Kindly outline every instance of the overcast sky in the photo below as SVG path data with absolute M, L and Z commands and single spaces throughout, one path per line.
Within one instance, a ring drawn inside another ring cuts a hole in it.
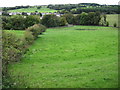
M 83 3 L 96 3 L 101 4 L 114 5 L 118 5 L 119 0 L 0 0 L 0 7 L 9 7 L 14 6 L 29 5 L 41 5 L 56 4 L 68 4 Z

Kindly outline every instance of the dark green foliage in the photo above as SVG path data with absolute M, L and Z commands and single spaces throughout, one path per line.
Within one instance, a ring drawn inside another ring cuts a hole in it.
M 3 23 L 2 21 L 3 27 L 3 29 L 11 30 L 9 29 L 16 30 L 24 30 L 26 28 L 31 26 L 35 24 L 39 24 L 40 23 L 40 19 L 39 16 L 33 16 L 31 15 L 27 16 L 19 15 L 15 15 L 13 16 L 2 16 L 2 19 Z
M 55 27 L 62 26 L 66 26 L 68 24 L 66 18 L 62 16 L 63 17 L 59 17 L 53 14 L 48 14 L 50 15 L 44 15 L 44 16 L 41 21 L 41 25 L 42 24 L 49 28 L 50 27 Z
M 80 3 L 78 4 L 68 4 L 54 5 L 48 5 L 48 8 L 58 10 L 60 10 L 60 13 L 64 13 L 63 10 L 71 12 L 73 14 L 81 14 L 83 12 L 87 12 L 85 13 L 92 12 L 97 12 L 98 11 L 102 13 L 113 14 L 114 13 L 119 14 L 120 13 L 118 9 L 120 7 L 117 5 L 101 5 L 93 3 Z
M 65 17 L 60 17 L 60 26 L 66 26 L 68 24 Z
M 9 7 L 5 7 L 4 6 L 3 11 L 10 10 L 20 9 L 25 8 L 29 8 L 31 6 L 28 5 L 26 6 L 21 6 Z
M 48 14 L 50 15 L 44 15 L 44 16 L 41 21 L 41 25 L 42 24 L 49 28 L 50 27 L 55 27 L 59 26 L 59 17 L 57 17 L 57 16 L 53 14 Z
M 74 20 L 74 15 L 70 13 L 66 14 L 62 16 L 65 17 L 68 23 L 69 24 L 73 24 Z
M 10 21 L 10 17 L 4 16 L 2 16 L 2 29 L 4 30 L 5 29 L 10 30 L 12 26 L 10 23 L 11 19 Z M 8 22 L 9 22 L 9 23 L 8 24 Z
M 89 12 L 88 15 L 88 23 L 87 21 L 88 25 L 99 25 L 100 19 L 101 19 L 100 14 L 99 12 Z
M 28 15 L 30 16 L 27 16 L 25 20 L 25 24 L 26 28 L 32 26 L 32 25 L 40 23 L 40 17 L 38 16 L 32 15 Z
M 73 24 L 76 25 L 80 25 L 80 22 L 81 14 L 79 14 L 74 17 L 74 21 Z
M 39 37 L 37 36 L 43 33 L 41 32 L 45 32 L 46 28 L 46 27 L 40 24 L 36 24 L 32 26 L 27 28 L 26 31 L 27 31 L 31 32 L 34 38 L 35 39 Z
M 91 12 L 87 13 L 83 12 L 84 13 L 79 14 L 75 16 L 74 15 L 73 24 L 78 25 L 99 25 L 99 23 L 101 19 L 100 13 L 98 12 Z
M 9 17 L 10 19 L 10 21 L 6 23 L 10 23 L 11 25 L 10 29 L 15 30 L 21 30 L 25 28 L 25 22 L 26 24 L 24 16 L 20 15 L 16 15 Z
M 80 24 L 83 25 L 88 25 L 88 14 L 84 12 L 81 14 L 80 20 Z

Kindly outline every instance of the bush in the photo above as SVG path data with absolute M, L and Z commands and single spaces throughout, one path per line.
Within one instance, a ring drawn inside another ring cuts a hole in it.
M 43 33 L 41 32 L 45 32 L 46 28 L 46 27 L 40 24 L 36 24 L 32 26 L 27 28 L 26 30 L 32 33 L 32 34 L 35 40 L 36 39 L 39 37 L 37 36 Z
M 34 35 L 33 37 L 32 32 L 28 31 L 26 31 L 24 35 L 24 43 L 27 45 L 31 45 L 34 41 Z
M 50 27 L 55 27 L 59 26 L 59 17 L 57 17 L 57 16 L 53 14 L 48 14 L 50 15 L 44 15 L 41 21 L 41 25 L 42 24 L 49 28 Z
M 7 72 L 7 68 L 6 70 L 8 64 L 12 62 L 19 61 L 20 60 L 23 53 L 25 52 L 26 48 L 24 48 L 24 44 L 22 40 L 23 39 L 21 39 L 14 35 L 14 34 L 3 31 L 2 34 L 2 48 L 3 46 L 2 50 L 3 48 L 2 53 L 2 60 L 3 70 L 3 74 Z

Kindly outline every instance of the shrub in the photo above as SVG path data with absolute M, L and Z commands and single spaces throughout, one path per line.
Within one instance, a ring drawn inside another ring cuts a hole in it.
M 40 24 L 36 24 L 32 26 L 27 28 L 26 30 L 31 32 L 34 38 L 34 39 L 38 38 L 38 35 L 42 34 L 42 31 L 43 33 L 46 29 L 46 27 Z
M 8 64 L 15 61 L 19 61 L 20 60 L 22 55 L 26 49 L 25 47 L 24 49 L 24 44 L 22 40 L 23 39 L 21 39 L 14 35 L 14 34 L 3 31 L 2 34 L 2 48 L 3 46 L 2 51 L 2 58 L 3 64 L 2 62 L 3 68 L 3 75 L 5 73 L 7 69 L 6 69 Z
M 32 34 L 32 32 L 28 31 L 26 31 L 24 35 L 24 42 L 26 45 L 30 45 L 34 42 L 34 38 Z

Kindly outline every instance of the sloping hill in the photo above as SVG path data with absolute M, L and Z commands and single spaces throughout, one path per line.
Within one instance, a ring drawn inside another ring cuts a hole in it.
M 73 26 L 75 27 L 54 28 L 49 29 L 41 36 L 35 42 L 29 49 L 31 49 L 25 55 L 21 61 L 15 64 L 15 63 L 9 66 L 9 74 L 11 75 L 11 79 L 14 83 L 13 87 L 22 88 L 53 88 L 114 88 L 118 86 L 118 55 L 117 57 L 118 51 L 118 33 L 117 28 L 108 27 L 88 26 Z

